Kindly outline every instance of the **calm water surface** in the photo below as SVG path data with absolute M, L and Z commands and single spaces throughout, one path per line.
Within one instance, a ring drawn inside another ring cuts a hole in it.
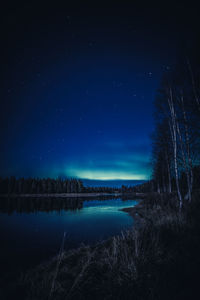
M 63 237 L 64 232 L 66 232 L 65 249 L 69 249 L 78 246 L 82 243 L 93 243 L 109 237 L 118 234 L 123 230 L 130 228 L 134 222 L 132 218 L 126 213 L 119 210 L 119 209 L 136 205 L 139 202 L 135 200 L 123 200 L 119 199 L 101 200 L 94 200 L 84 201 L 83 208 L 75 210 L 65 210 L 44 212 L 24 213 L 20 213 L 14 212 L 10 215 L 4 213 L 0 213 L 0 238 L 1 242 L 0 253 L 0 258 L 1 270 L 6 270 L 10 272 L 23 270 L 34 266 L 42 261 L 46 260 L 58 253 Z

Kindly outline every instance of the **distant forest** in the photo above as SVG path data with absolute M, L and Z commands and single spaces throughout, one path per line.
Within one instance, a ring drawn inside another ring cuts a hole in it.
M 134 192 L 134 187 L 130 186 L 125 186 L 123 184 L 121 188 L 111 187 L 90 187 L 84 186 L 82 181 L 79 179 L 65 179 L 59 178 L 55 179 L 49 178 L 16 178 L 12 176 L 8 178 L 0 178 L 0 194 L 38 194 L 67 193 L 112 193 L 117 192 L 126 193 L 130 193 Z
M 109 187 L 85 187 L 80 179 L 65 179 L 57 178 L 59 179 L 45 178 L 21 178 L 17 179 L 13 176 L 8 178 L 0 178 L 0 194 L 40 194 L 63 193 L 80 193 L 103 192 L 110 193 L 120 189 Z
M 37 178 L 22 178 L 16 179 L 16 178 L 12 176 L 12 177 L 2 179 L 1 177 L 0 180 L 0 190 L 1 194 L 41 194 L 46 193 L 44 194 L 55 193 L 78 193 L 83 192 L 84 187 L 81 180 L 74 179 L 70 179 L 66 180 L 61 179 L 41 178 L 43 179 Z

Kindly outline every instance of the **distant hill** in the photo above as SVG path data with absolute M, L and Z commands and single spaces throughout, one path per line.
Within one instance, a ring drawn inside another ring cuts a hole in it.
M 130 186 L 134 186 L 146 182 L 146 180 L 97 180 L 81 179 L 81 182 L 82 180 L 84 186 L 89 187 L 118 187 L 116 188 L 123 186 L 121 185 Z

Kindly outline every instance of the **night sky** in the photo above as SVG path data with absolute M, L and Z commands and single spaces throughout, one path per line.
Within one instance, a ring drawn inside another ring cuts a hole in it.
M 40 4 L 36 1 L 8 3 L 1 12 L 2 29 L 1 40 L 1 84 L 2 82 L 0 107 L 1 133 L 0 176 L 24 176 L 51 177 L 64 176 L 93 179 L 149 179 L 151 172 L 150 162 L 151 148 L 150 136 L 153 130 L 153 102 L 163 73 L 173 67 L 182 47 L 187 47 L 193 39 L 197 10 L 177 2 L 172 5 L 168 2 L 159 6 L 147 6 L 144 2 L 140 5 L 124 6 L 87 7 L 79 4 L 74 7 L 65 6 Z

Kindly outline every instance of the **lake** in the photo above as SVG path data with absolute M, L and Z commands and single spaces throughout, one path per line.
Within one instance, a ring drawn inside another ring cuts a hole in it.
M 0 253 L 0 259 L 1 271 L 11 274 L 25 270 L 38 264 L 50 258 L 58 253 L 63 239 L 64 232 L 66 233 L 65 244 L 65 250 L 70 249 L 81 245 L 81 243 L 92 244 L 117 234 L 133 226 L 134 220 L 127 213 L 120 211 L 120 209 L 136 205 L 139 201 L 135 200 L 123 200 L 120 198 L 112 198 L 105 200 L 84 200 L 80 206 L 79 204 L 77 209 L 64 209 L 62 204 L 60 210 L 58 208 L 45 210 L 43 205 L 39 205 L 44 209 L 33 209 L 29 212 L 20 207 L 20 203 L 18 200 L 16 210 L 12 205 L 12 210 L 5 211 L 0 213 L 0 238 L 1 242 Z M 30 201 L 28 199 L 22 201 Z

